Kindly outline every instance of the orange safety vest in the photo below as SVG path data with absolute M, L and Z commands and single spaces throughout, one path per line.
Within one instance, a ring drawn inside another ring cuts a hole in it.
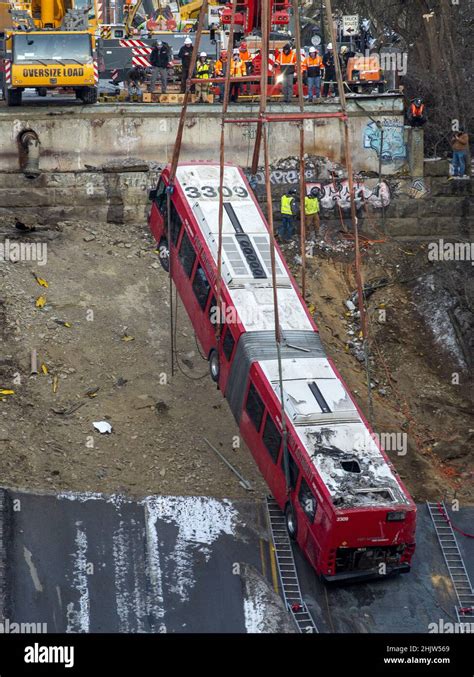
M 314 58 L 308 56 L 303 62 L 304 70 L 306 70 L 311 67 L 322 68 L 323 68 L 323 62 L 322 57 L 318 55 Z
M 295 65 L 297 61 L 296 53 L 295 50 L 291 50 L 289 54 L 285 54 L 282 50 L 280 53 L 278 59 L 278 63 L 281 65 Z
M 246 62 L 251 60 L 251 55 L 249 51 L 248 50 L 242 51 L 239 50 L 239 57 L 242 61 Z
M 423 103 L 419 108 L 413 103 L 412 102 L 411 109 L 411 115 L 414 117 L 422 117 L 424 112 L 425 107 Z
M 245 67 L 245 65 L 241 60 L 237 61 L 232 60 L 231 62 L 231 66 L 230 73 L 231 77 L 240 77 L 244 76 L 246 72 Z
M 215 63 L 214 69 L 216 78 L 217 77 L 223 77 L 224 75 L 224 67 L 226 63 L 227 65 L 227 60 L 223 61 L 224 60 L 220 59 Z

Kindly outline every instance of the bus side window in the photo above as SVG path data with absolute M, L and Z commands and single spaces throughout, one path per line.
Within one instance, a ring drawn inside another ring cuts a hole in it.
M 229 362 L 234 348 L 235 340 L 233 336 L 229 325 L 227 325 L 226 333 L 225 334 L 222 345 L 222 349 L 227 360 Z
M 206 306 L 208 297 L 209 296 L 210 286 L 204 271 L 199 263 L 195 272 L 194 279 L 192 285 L 194 293 L 201 309 L 204 310 Z
M 298 495 L 298 499 L 301 506 L 304 512 L 308 518 L 311 523 L 315 520 L 314 519 L 317 507 L 317 501 L 311 489 L 308 484 L 304 478 L 302 478 L 300 488 Z
M 196 258 L 196 253 L 190 241 L 186 231 L 184 231 L 179 252 L 179 258 L 186 274 L 190 279 Z
M 258 432 L 262 422 L 264 411 L 264 406 L 262 401 L 256 390 L 256 388 L 251 381 L 247 397 L 246 406 L 246 411 L 250 419 L 255 427 Z
M 154 201 L 158 208 L 163 215 L 166 211 L 167 196 L 166 195 L 166 186 L 162 178 L 160 180 L 156 189 L 156 192 L 154 197 Z
M 178 242 L 182 224 L 178 213 L 173 203 L 171 201 L 171 217 L 170 221 L 171 237 L 173 245 L 176 246 Z
M 297 484 L 299 473 L 299 468 L 294 459 L 291 453 L 287 451 L 288 458 L 289 474 L 290 487 L 294 490 Z M 285 453 L 282 454 L 281 463 L 282 468 L 284 471 L 285 465 L 284 467 L 285 459 L 284 460 Z
M 282 436 L 272 418 L 268 413 L 266 420 L 263 433 L 263 441 L 274 463 L 277 463 L 278 458 L 280 451 L 282 439 Z

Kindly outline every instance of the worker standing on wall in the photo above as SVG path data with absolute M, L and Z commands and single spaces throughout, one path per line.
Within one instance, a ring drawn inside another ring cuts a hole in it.
M 291 103 L 293 95 L 293 86 L 295 70 L 297 59 L 295 50 L 291 48 L 290 44 L 287 43 L 283 48 L 278 57 L 278 61 L 283 79 L 282 84 L 282 91 L 285 104 L 286 103 Z
M 236 78 L 242 77 L 245 73 L 245 65 L 240 57 L 239 50 L 235 49 L 233 55 L 230 65 L 230 74 L 231 78 Z M 230 88 L 230 102 L 237 102 L 240 91 L 241 84 L 237 82 L 232 82 Z
M 308 90 L 308 102 L 312 102 L 315 99 L 319 99 L 321 94 L 321 74 L 323 67 L 322 59 L 317 50 L 313 45 L 309 50 L 309 56 L 304 61 L 304 69 L 307 80 Z
M 210 67 L 206 52 L 201 52 L 196 65 L 196 78 L 201 81 L 196 86 L 197 102 L 203 102 L 207 103 L 208 99 L 209 89 Z
M 165 43 L 158 41 L 153 43 L 153 49 L 150 55 L 150 62 L 152 67 L 152 71 L 149 89 L 150 92 L 154 92 L 157 79 L 160 78 L 161 92 L 163 94 L 167 92 L 168 66 L 170 58 L 169 46 Z
M 319 200 L 320 192 L 317 187 L 313 187 L 305 198 L 305 220 L 307 237 L 309 237 L 312 230 L 315 239 L 319 236 L 320 220 L 319 215 L 320 209 Z
M 242 62 L 243 66 L 243 75 L 251 75 L 251 55 L 247 48 L 247 44 L 245 41 L 240 44 L 239 51 L 239 57 Z M 246 94 L 250 93 L 250 85 L 251 84 L 247 83 L 242 86 L 242 93 Z
M 326 52 L 323 58 L 323 64 L 325 71 L 323 93 L 323 97 L 328 97 L 331 83 L 333 87 L 334 98 L 338 96 L 338 89 L 336 71 L 335 56 L 332 43 L 328 43 Z
M 290 240 L 294 234 L 294 217 L 297 212 L 297 204 L 296 197 L 297 193 L 296 189 L 289 189 L 281 198 L 281 218 L 282 220 L 281 225 L 278 230 L 278 235 L 283 242 Z
M 214 69 L 214 73 L 215 77 L 223 78 L 226 74 L 228 63 L 227 54 L 227 50 L 221 50 L 219 59 L 215 62 Z M 224 97 L 225 83 L 218 84 L 219 90 L 219 97 L 218 101 L 223 103 Z
M 178 53 L 178 57 L 181 61 L 182 66 L 181 73 L 181 93 L 185 93 L 186 89 L 186 81 L 189 76 L 189 72 L 193 50 L 193 46 L 191 38 L 187 37 L 184 42 Z

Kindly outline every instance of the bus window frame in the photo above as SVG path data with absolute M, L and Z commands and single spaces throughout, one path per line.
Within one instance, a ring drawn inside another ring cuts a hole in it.
M 244 404 L 244 410 L 257 434 L 260 434 L 262 427 L 266 409 L 265 405 L 262 398 L 255 385 L 251 377 L 250 377 Z M 248 401 L 251 389 L 255 392 L 262 406 L 262 412 L 260 421 L 258 427 L 248 411 Z
M 279 463 L 283 445 L 283 437 L 282 433 L 278 428 L 273 417 L 268 409 L 266 409 L 266 414 L 264 423 L 261 430 L 262 442 L 266 450 L 266 451 L 274 466 L 278 466 Z M 278 448 L 278 452 L 275 458 L 269 449 L 266 443 L 264 438 L 268 420 L 270 420 L 276 431 L 280 437 L 280 443 Z
M 197 256 L 198 261 L 196 266 L 194 266 L 194 271 L 192 275 L 192 279 L 190 278 L 191 283 L 191 287 L 195 298 L 202 312 L 205 312 L 208 305 L 209 300 L 209 296 L 212 292 L 212 289 L 208 279 L 204 268 L 201 262 Z M 204 304 L 202 304 L 196 292 L 195 285 L 196 278 L 198 274 L 198 268 L 202 271 L 205 281 L 207 284 L 207 295 Z
M 182 268 L 183 272 L 188 280 L 191 281 L 193 278 L 194 271 L 196 266 L 196 262 L 199 261 L 199 258 L 195 248 L 185 228 L 184 227 L 179 246 L 177 249 L 177 253 L 180 264 Z M 188 273 L 187 269 L 184 264 L 183 260 L 181 256 L 181 250 L 183 243 L 185 237 L 186 237 L 194 256 L 193 262 Z
M 226 360 L 230 364 L 232 361 L 232 357 L 234 353 L 236 344 L 236 340 L 231 330 L 230 326 L 227 323 L 225 326 L 225 333 L 222 339 L 222 336 L 221 338 L 222 352 Z M 229 357 L 227 354 L 224 347 L 228 335 L 230 335 L 232 339 L 232 347 Z

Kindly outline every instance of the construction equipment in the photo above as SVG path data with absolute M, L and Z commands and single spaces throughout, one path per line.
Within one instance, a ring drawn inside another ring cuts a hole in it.
M 95 36 L 91 34 L 88 21 L 88 9 L 76 9 L 70 6 L 70 0 L 36 0 L 19 6 L 2 3 L 0 14 L 0 82 L 4 98 L 9 106 L 21 105 L 23 91 L 28 88 L 35 88 L 38 94 L 45 96 L 49 90 L 62 89 L 75 92 L 77 97 L 87 104 L 94 104 L 97 100 L 98 86 L 98 68 L 95 49 Z
M 349 58 L 347 64 L 346 79 L 348 86 L 353 93 L 362 93 L 367 90 L 377 89 L 379 93 L 383 93 L 385 88 L 385 82 L 383 72 L 380 66 L 380 61 L 378 55 L 363 56 L 362 55 Z

